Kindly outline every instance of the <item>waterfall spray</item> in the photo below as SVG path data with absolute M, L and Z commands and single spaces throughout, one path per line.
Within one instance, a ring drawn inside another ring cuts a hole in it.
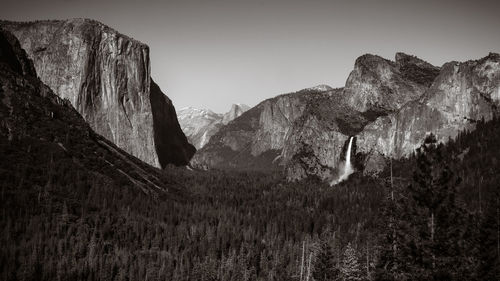
M 350 142 L 349 140 L 348 148 L 346 154 L 346 158 L 343 170 L 339 177 L 333 180 L 330 184 L 332 186 L 341 182 L 347 179 L 354 171 L 351 161 L 351 152 L 353 137 L 350 137 Z

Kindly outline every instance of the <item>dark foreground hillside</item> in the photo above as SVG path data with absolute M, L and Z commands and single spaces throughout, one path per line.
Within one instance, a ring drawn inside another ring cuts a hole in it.
M 192 171 L 182 168 L 155 169 L 126 154 L 90 130 L 78 113 L 39 82 L 19 47 L 8 34 L 1 33 L 0 72 L 0 183 L 0 280 L 498 280 L 500 271 L 499 246 L 500 121 L 478 122 L 476 131 L 460 134 L 457 140 L 445 146 L 429 143 L 427 147 L 410 159 L 395 162 L 377 180 L 354 173 L 349 180 L 333 187 L 313 179 L 287 184 L 279 174 Z

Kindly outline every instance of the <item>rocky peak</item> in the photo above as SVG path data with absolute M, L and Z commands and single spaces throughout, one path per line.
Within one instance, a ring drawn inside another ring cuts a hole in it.
M 402 53 L 396 54 L 397 62 L 393 62 L 376 55 L 367 54 L 358 58 L 355 63 L 354 69 L 350 74 L 346 83 L 344 96 L 346 97 L 348 105 L 354 109 L 361 112 L 375 112 L 386 114 L 397 110 L 407 103 L 421 97 L 430 84 L 430 81 L 437 75 L 438 69 L 428 65 L 417 58 L 406 55 Z
M 365 55 L 358 58 L 344 88 L 325 91 L 314 87 L 288 94 L 284 94 L 264 101 L 218 131 L 205 147 L 196 154 L 192 161 L 195 165 L 224 169 L 256 169 L 267 170 L 284 169 L 289 180 L 296 180 L 313 175 L 325 180 L 330 180 L 337 174 L 346 152 L 346 147 L 351 136 L 355 137 L 353 143 L 353 155 L 361 153 L 355 157 L 358 166 L 364 166 L 367 173 L 377 173 L 384 167 L 385 157 L 404 157 L 418 147 L 427 134 L 432 132 L 443 142 L 464 129 L 474 129 L 474 121 L 483 118 L 489 120 L 497 113 L 500 106 L 500 60 L 498 54 L 491 54 L 482 59 L 461 63 L 453 62 L 444 65 L 441 69 L 413 56 L 398 53 L 394 62 L 374 55 Z
M 475 122 L 482 119 L 489 120 L 500 113 L 500 56 L 491 54 L 486 57 L 478 60 L 472 60 L 465 62 L 450 62 L 443 65 L 438 76 L 434 80 L 421 99 L 407 104 L 398 111 L 379 118 L 374 122 L 367 125 L 358 136 L 358 148 L 360 152 L 383 155 L 397 158 L 406 156 L 419 147 L 427 134 L 432 133 L 442 142 L 446 142 L 450 138 L 454 138 L 462 129 L 473 130 L 475 126 Z
M 215 113 L 208 109 L 199 109 L 191 107 L 187 107 L 179 110 L 178 117 L 180 125 L 184 133 L 187 137 L 190 143 L 192 143 L 197 149 L 201 149 L 220 128 L 239 116 L 249 109 L 249 106 L 242 104 L 233 104 L 228 112 L 224 114 Z
M 68 99 L 95 131 L 129 153 L 154 166 L 162 167 L 168 163 L 173 163 L 178 165 L 187 164 L 195 150 L 187 141 L 178 124 L 172 103 L 151 80 L 150 69 L 149 46 L 122 34 L 99 22 L 87 19 L 72 19 L 68 20 L 25 22 L 0 22 L 1 26 L 14 34 L 33 62 L 40 79 L 62 98 Z M 154 105 L 154 100 L 163 106 Z
M 250 108 L 250 107 L 244 104 L 233 104 L 228 112 L 224 114 L 222 121 L 222 124 L 226 124 L 238 117 Z
M 178 112 L 178 116 L 179 122 L 182 120 L 186 120 L 192 118 L 197 118 L 202 117 L 209 120 L 213 120 L 220 119 L 222 115 L 214 112 L 208 109 L 200 109 L 192 107 L 183 107 L 185 108 L 181 108 Z
M 325 84 L 322 84 L 318 85 L 314 87 L 308 88 L 308 90 L 315 91 L 324 92 L 334 90 L 332 89 L 335 89 L 330 86 Z

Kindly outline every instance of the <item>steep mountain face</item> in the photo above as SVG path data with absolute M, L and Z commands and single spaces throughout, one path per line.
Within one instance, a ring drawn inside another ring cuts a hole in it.
M 500 67 L 497 53 L 480 60 L 461 63 L 451 62 L 439 68 L 413 56 L 397 52 L 395 61 L 390 61 L 377 56 L 365 55 L 357 59 L 344 89 L 312 88 L 266 100 L 221 129 L 201 151 L 193 158 L 192 163 L 205 168 L 218 168 L 249 169 L 261 167 L 278 170 L 284 169 L 289 180 L 296 180 L 313 175 L 325 180 L 335 177 L 345 158 L 347 144 L 350 136 L 355 136 L 352 154 L 359 154 L 357 166 L 364 166 L 365 173 L 376 174 L 383 169 L 386 157 L 400 158 L 406 156 L 419 146 L 427 134 L 433 132 L 442 141 L 455 136 L 461 129 L 474 129 L 474 121 L 483 118 L 488 121 L 498 112 Z
M 204 168 L 237 169 L 264 170 L 268 171 L 279 169 L 279 165 L 282 161 L 280 156 L 295 123 L 307 112 L 315 110 L 314 106 L 322 106 L 326 103 L 314 102 L 323 99 L 327 100 L 339 91 L 328 87 L 314 87 L 290 94 L 281 95 L 264 101 L 247 111 L 227 125 L 223 127 L 213 136 L 208 144 L 199 151 L 192 160 L 192 164 Z
M 420 145 L 423 138 L 430 132 L 436 135 L 439 141 L 445 142 L 450 138 L 455 138 L 459 131 L 465 129 L 474 130 L 476 121 L 483 119 L 487 121 L 492 119 L 495 115 L 500 113 L 499 109 L 500 101 L 500 55 L 491 53 L 487 57 L 477 60 L 460 63 L 452 62 L 445 64 L 437 77 L 422 97 L 404 106 L 397 112 L 379 118 L 374 122 L 366 126 L 358 136 L 358 152 L 375 153 L 396 158 L 400 158 L 409 154 Z
M 248 105 L 240 104 L 233 104 L 228 112 L 224 114 L 215 113 L 210 110 L 200 109 L 190 107 L 179 109 L 178 116 L 179 123 L 184 133 L 187 137 L 190 143 L 194 145 L 197 149 L 201 149 L 220 128 L 221 126 L 226 125 L 231 121 L 239 116 L 249 109 Z
M 136 188 L 140 192 L 157 195 L 175 187 L 168 184 L 159 171 L 127 153 L 93 131 L 68 100 L 63 100 L 37 78 L 34 66 L 14 36 L 0 28 L 0 154 L 2 158 L 0 170 L 0 177 L 8 187 L 16 177 L 10 175 L 26 173 L 26 177 L 16 186 L 30 190 L 45 186 L 44 192 L 48 192 L 56 177 L 59 182 L 68 180 L 74 184 L 78 182 L 93 179 L 104 186 L 111 185 L 119 187 L 130 186 Z M 54 169 L 64 169 L 57 173 Z
M 68 99 L 95 131 L 114 143 L 120 148 L 150 164 L 159 167 L 171 163 L 178 165 L 186 164 L 196 150 L 188 143 L 179 126 L 175 116 L 175 110 L 171 102 L 150 79 L 150 70 L 149 47 L 118 32 L 96 21 L 84 19 L 75 19 L 63 21 L 42 21 L 27 23 L 1 22 L 1 26 L 14 34 L 33 61 L 40 79 L 52 89 L 60 98 Z

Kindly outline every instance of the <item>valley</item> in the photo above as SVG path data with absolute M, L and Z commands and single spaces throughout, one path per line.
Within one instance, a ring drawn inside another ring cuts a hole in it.
M 440 68 L 413 56 L 398 52 L 393 61 L 369 54 L 358 57 L 343 89 L 321 85 L 269 98 L 252 107 L 236 104 L 225 114 L 190 107 L 178 110 L 151 77 L 148 46 L 91 19 L 27 22 L 0 21 L 0 245 L 0 280 L 405 280 L 495 280 L 500 274 L 499 230 L 500 136 L 500 56 L 493 52 L 480 59 L 446 63 Z

